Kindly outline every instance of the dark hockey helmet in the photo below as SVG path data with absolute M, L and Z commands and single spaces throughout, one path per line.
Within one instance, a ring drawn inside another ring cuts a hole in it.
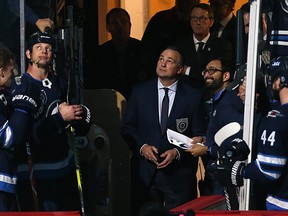
M 55 47 L 55 40 L 51 34 L 47 32 L 44 32 L 38 31 L 34 33 L 28 38 L 26 45 L 26 49 L 30 49 L 28 50 L 32 51 L 33 44 L 34 45 L 38 43 L 46 43 L 51 45 L 53 50 Z
M 267 87 L 271 87 L 275 78 L 279 77 L 280 78 L 280 82 L 283 87 L 288 87 L 288 56 L 282 56 L 272 59 L 266 71 L 265 79 L 266 85 Z

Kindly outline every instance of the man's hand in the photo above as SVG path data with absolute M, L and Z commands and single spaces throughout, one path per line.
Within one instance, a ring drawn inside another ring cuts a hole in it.
M 46 27 L 47 27 L 53 30 L 54 28 L 54 22 L 49 18 L 45 18 L 41 19 L 38 19 L 35 24 L 40 31 L 43 32 L 44 32 Z
M 157 165 L 157 169 L 165 168 L 167 166 L 177 157 L 177 150 L 175 149 L 168 150 L 162 154 L 160 155 L 159 156 L 158 149 L 154 146 L 150 146 L 152 145 L 145 144 L 142 149 L 141 152 L 146 160 L 148 160 L 156 164 Z M 160 158 L 162 159 L 159 159 Z
M 154 146 L 150 146 L 152 145 L 145 144 L 142 148 L 141 152 L 146 160 L 149 160 L 153 162 L 157 163 L 157 159 L 155 155 L 156 154 L 158 154 L 158 149 Z
M 78 113 L 77 114 L 75 120 L 71 122 L 71 126 L 75 129 L 75 135 L 78 136 L 84 136 L 89 133 L 90 128 L 92 124 L 92 121 L 91 112 L 89 108 L 83 105 L 80 105 L 82 109 L 82 114 Z
M 185 151 L 193 155 L 194 156 L 201 156 L 205 154 L 207 154 L 208 148 L 208 147 L 202 144 L 206 142 L 205 137 L 201 136 L 194 136 L 196 137 L 192 137 L 192 141 L 191 144 L 193 144 L 192 147 L 186 150 Z
M 162 162 L 158 163 L 157 164 L 157 169 L 161 169 L 166 167 L 171 163 L 172 163 L 173 160 L 176 159 L 177 155 L 177 150 L 175 149 L 170 149 L 172 150 L 168 150 L 159 156 L 162 158 L 164 158 L 164 160 Z
M 207 154 L 208 148 L 209 147 L 199 144 L 196 144 L 192 145 L 192 147 L 186 150 L 185 151 L 193 155 L 194 156 L 201 156 Z
M 192 137 L 192 142 L 190 143 L 195 144 L 197 144 L 202 143 L 203 145 L 206 141 L 206 138 L 202 136 L 194 136 L 196 137 Z
M 245 98 L 246 86 L 246 76 L 245 76 L 243 81 L 242 83 L 238 88 L 238 92 L 237 96 L 239 96 L 243 103 L 245 102 Z
M 61 115 L 64 120 L 65 121 L 67 121 L 80 120 L 84 117 L 82 117 L 83 111 L 81 105 L 68 105 L 68 104 L 64 102 L 59 105 L 59 111 Z

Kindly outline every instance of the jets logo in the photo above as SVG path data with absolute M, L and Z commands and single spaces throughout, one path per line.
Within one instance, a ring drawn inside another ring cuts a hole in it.
M 276 110 L 271 110 L 273 111 L 269 111 L 267 115 L 267 117 L 271 117 L 274 118 L 278 116 L 282 116 L 284 115 L 280 114 L 280 112 Z
M 272 66 L 275 67 L 279 66 L 280 64 L 280 62 L 278 61 L 274 61 L 276 62 L 273 62 Z
M 178 131 L 178 132 L 182 133 L 182 132 L 186 131 L 186 130 L 188 126 L 188 118 L 182 118 L 180 119 L 176 119 L 176 127 Z

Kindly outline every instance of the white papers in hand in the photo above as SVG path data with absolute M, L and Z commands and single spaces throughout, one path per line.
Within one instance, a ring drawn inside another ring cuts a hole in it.
M 192 143 L 192 139 L 182 134 L 177 132 L 170 129 L 167 129 L 167 138 L 170 143 L 179 147 L 183 149 L 187 149 L 191 147 L 192 146 L 191 141 Z

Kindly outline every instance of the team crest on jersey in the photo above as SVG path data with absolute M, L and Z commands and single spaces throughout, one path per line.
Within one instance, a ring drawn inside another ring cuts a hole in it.
M 44 78 L 46 79 L 42 80 L 42 84 L 43 86 L 49 88 L 50 90 L 52 86 L 52 82 L 47 78 Z
M 278 116 L 283 116 L 279 111 L 275 110 L 272 110 L 268 112 L 267 117 L 278 117 L 276 116 L 280 117 Z
M 177 131 L 182 133 L 182 132 L 186 131 L 186 130 L 188 126 L 188 118 L 183 118 L 179 119 L 176 119 L 176 125 Z
M 7 102 L 8 103 L 5 96 L 3 95 L 5 94 L 1 94 L 0 97 L 1 102 L 2 101 L 5 106 L 7 106 Z
M 15 80 L 16 85 L 20 85 L 21 83 L 21 77 L 23 76 L 18 76 L 14 78 Z

